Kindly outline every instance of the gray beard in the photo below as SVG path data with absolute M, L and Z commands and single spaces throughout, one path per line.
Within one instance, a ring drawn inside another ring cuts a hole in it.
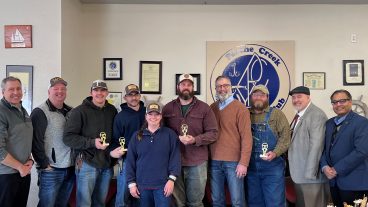
M 228 93 L 223 95 L 220 94 L 216 94 L 216 99 L 220 101 L 221 102 L 223 102 L 234 94 L 230 93 Z

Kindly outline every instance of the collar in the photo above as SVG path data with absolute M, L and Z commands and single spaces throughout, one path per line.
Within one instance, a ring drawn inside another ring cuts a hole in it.
M 344 122 L 346 118 L 350 113 L 351 112 L 347 113 L 346 115 L 339 117 L 341 116 L 337 116 L 334 118 L 334 122 L 336 125 L 340 125 L 343 121 Z
M 193 99 L 191 103 L 187 105 L 194 105 L 197 101 L 198 100 L 195 95 L 194 97 L 193 95 Z M 180 98 L 178 97 L 175 101 L 180 107 L 181 105 Z
M 46 103 L 50 111 L 54 111 L 52 112 L 59 111 L 63 111 L 67 112 L 71 110 L 71 107 L 67 105 L 64 103 L 63 102 L 63 107 L 60 109 L 56 108 L 48 98 L 46 102 Z
M 20 111 L 22 111 L 22 101 L 20 102 L 20 106 L 19 107 L 15 105 L 14 105 L 9 102 L 3 97 L 1 100 L 6 107 L 10 108 L 14 108 Z
M 225 101 L 221 102 L 220 101 L 218 102 L 219 110 L 222 110 L 227 106 L 233 101 L 234 101 L 234 97 L 233 96 L 229 96 L 231 97 L 228 97 Z
M 296 113 L 299 115 L 299 118 L 302 117 L 311 104 L 313 102 L 310 101 L 306 108 L 299 112 Z
M 145 135 L 148 136 L 146 135 L 151 136 L 152 135 L 153 136 L 159 132 L 161 128 L 160 126 L 155 132 L 151 133 L 148 129 L 149 128 L 145 128 L 143 131 L 143 135 Z

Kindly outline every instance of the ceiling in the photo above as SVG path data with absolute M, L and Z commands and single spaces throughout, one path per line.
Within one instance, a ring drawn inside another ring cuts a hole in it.
M 206 5 L 204 4 L 213 5 L 256 5 L 269 4 L 273 5 L 282 4 L 368 4 L 368 0 L 79 0 L 83 3 L 90 4 L 183 4 L 187 4 Z

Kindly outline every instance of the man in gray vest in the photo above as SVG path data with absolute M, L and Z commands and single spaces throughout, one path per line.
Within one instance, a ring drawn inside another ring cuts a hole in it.
M 63 133 L 67 115 L 72 108 L 64 103 L 67 93 L 67 82 L 59 77 L 55 77 L 50 80 L 50 86 L 48 90 L 48 99 L 43 103 L 32 111 L 31 116 L 34 129 L 33 134 L 32 152 L 37 165 L 39 177 L 39 207 L 51 206 L 67 206 L 68 201 L 72 190 L 75 178 L 74 167 L 71 161 L 71 149 L 63 143 Z
M 0 203 L 1 207 L 11 207 L 15 206 L 20 207 L 26 207 L 30 185 L 31 178 L 30 173 L 33 164 L 33 160 L 31 158 L 32 136 L 32 122 L 27 112 L 21 104 L 21 100 L 23 96 L 22 86 L 21 81 L 17 78 L 10 76 L 2 80 L 1 85 L 2 93 L 3 97 L 0 102 L 0 185 Z

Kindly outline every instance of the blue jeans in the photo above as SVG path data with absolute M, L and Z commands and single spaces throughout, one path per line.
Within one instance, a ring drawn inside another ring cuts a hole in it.
M 255 156 L 253 152 L 250 164 L 247 174 L 248 196 L 247 200 L 249 207 L 284 207 L 286 204 L 285 190 L 284 169 L 285 166 L 284 161 L 281 157 L 277 157 L 270 162 L 261 160 L 257 152 Z
M 221 207 L 226 206 L 225 197 L 225 179 L 227 182 L 230 193 L 232 206 L 243 207 L 245 206 L 244 183 L 244 178 L 237 178 L 236 174 L 236 170 L 238 162 L 212 160 L 210 163 L 211 187 L 212 202 L 212 206 L 217 207 Z
M 69 199 L 75 180 L 74 167 L 67 168 L 53 168 L 50 170 L 46 170 L 42 169 L 38 171 L 39 187 L 39 200 L 38 207 L 51 207 L 58 206 L 63 207 L 67 206 Z
M 117 177 L 117 191 L 116 196 L 115 207 L 135 206 L 139 206 L 139 200 L 134 198 L 131 196 L 127 185 L 126 176 L 126 163 L 122 161 L 124 160 L 119 160 L 119 169 Z
M 76 206 L 81 207 L 101 206 L 101 207 L 105 206 L 105 202 L 109 187 L 111 179 L 113 175 L 113 169 L 111 168 L 98 169 L 90 165 L 84 162 L 80 168 L 76 167 L 77 189 Z
M 156 189 L 139 189 L 140 193 L 140 207 L 154 207 L 152 206 L 159 207 L 169 207 L 171 203 L 171 196 L 167 197 L 164 194 L 164 186 L 160 187 L 162 188 Z
M 175 183 L 173 195 L 175 199 L 176 207 L 203 207 L 202 201 L 204 197 L 205 192 L 205 188 L 207 180 L 207 161 L 197 166 L 182 166 L 182 170 L 181 174 L 177 179 Z

